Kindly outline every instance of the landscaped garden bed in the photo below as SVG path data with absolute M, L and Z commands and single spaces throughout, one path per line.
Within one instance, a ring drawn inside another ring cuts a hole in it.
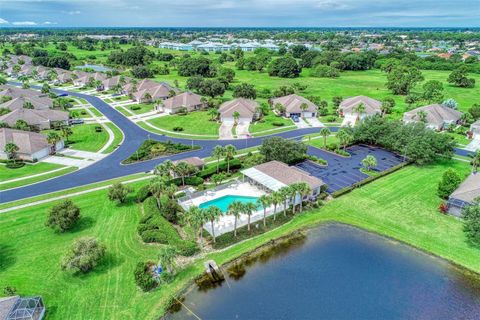
M 124 164 L 129 164 L 142 161 L 150 160 L 156 158 L 177 154 L 184 152 L 201 149 L 199 146 L 192 146 L 186 145 L 179 143 L 174 143 L 170 141 L 162 142 L 157 141 L 153 140 L 145 140 L 136 152 L 135 152 L 128 158 L 121 162 Z

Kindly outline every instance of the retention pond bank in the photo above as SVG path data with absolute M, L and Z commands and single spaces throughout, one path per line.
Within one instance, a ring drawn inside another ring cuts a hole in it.
M 217 285 L 200 284 L 194 287 L 166 318 L 173 319 L 363 319 L 478 319 L 480 312 L 480 277 L 463 271 L 443 260 L 429 255 L 397 242 L 348 226 L 331 224 L 308 231 L 306 237 L 296 239 L 268 251 L 260 252 L 245 261 L 236 263 L 225 270 L 227 280 Z

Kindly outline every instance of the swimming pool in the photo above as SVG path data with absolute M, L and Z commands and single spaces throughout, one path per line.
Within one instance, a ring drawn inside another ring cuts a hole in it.
M 198 208 L 207 208 L 211 206 L 216 206 L 221 209 L 222 212 L 225 213 L 228 211 L 228 206 L 234 201 L 238 201 L 242 203 L 256 203 L 258 198 L 258 197 L 245 196 L 233 195 L 226 195 L 200 204 Z

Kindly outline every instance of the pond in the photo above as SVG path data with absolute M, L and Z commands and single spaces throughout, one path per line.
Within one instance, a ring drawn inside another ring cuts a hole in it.
M 88 64 L 83 64 L 85 65 L 75 67 L 75 69 L 91 69 L 97 72 L 104 72 L 113 70 L 113 69 L 106 67 L 102 65 Z
M 308 231 L 306 236 L 259 255 L 255 258 L 224 270 L 227 280 L 217 285 L 196 285 L 166 318 L 171 319 L 217 319 L 427 319 L 480 319 L 480 278 L 457 268 L 445 261 L 391 240 L 348 226 L 332 224 Z M 194 317 L 187 308 L 196 314 Z

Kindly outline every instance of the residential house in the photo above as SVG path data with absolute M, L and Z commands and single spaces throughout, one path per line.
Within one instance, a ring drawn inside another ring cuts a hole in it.
M 349 115 L 354 115 L 358 116 L 362 118 L 376 114 L 380 114 L 382 112 L 381 109 L 382 103 L 375 99 L 365 96 L 357 96 L 353 97 L 347 98 L 340 103 L 339 107 L 339 111 L 342 116 L 346 117 Z M 363 105 L 363 110 L 359 111 L 359 106 Z
M 180 111 L 183 107 L 189 112 L 202 109 L 206 106 L 206 103 L 202 101 L 202 97 L 197 94 L 189 92 L 185 92 L 169 98 L 161 102 L 155 107 L 158 111 L 167 113 L 174 114 Z
M 296 183 L 305 183 L 312 189 L 311 193 L 306 197 L 315 197 L 319 195 L 323 186 L 326 184 L 320 179 L 310 175 L 310 174 L 296 167 L 288 165 L 282 162 L 273 160 L 275 161 L 266 162 L 248 169 L 242 170 L 241 172 L 246 180 L 252 184 L 270 192 L 277 191 L 286 186 Z M 298 195 L 295 200 L 295 204 L 299 204 L 302 196 Z
M 480 138 L 480 120 L 477 120 L 477 121 L 472 124 L 471 123 L 470 130 L 472 134 L 472 138 Z
M 466 206 L 473 204 L 476 199 L 480 199 L 480 173 L 472 173 L 466 180 L 462 182 L 458 188 L 451 194 L 448 200 L 448 212 L 454 216 L 461 217 L 462 209 Z
M 316 117 L 317 113 L 317 107 L 314 103 L 307 99 L 301 96 L 294 94 L 289 95 L 272 99 L 271 98 L 270 103 L 274 108 L 278 104 L 282 105 L 285 109 L 285 113 L 287 117 L 300 117 L 309 118 Z
M 119 75 L 112 77 L 104 80 L 102 83 L 103 90 L 113 90 L 119 85 L 122 80 L 124 81 L 122 85 L 124 86 L 125 84 L 130 83 L 131 79 L 131 78 Z M 126 92 L 123 89 L 122 88 L 122 94 Z
M 38 130 L 50 129 L 51 128 L 58 124 L 64 125 L 68 125 L 69 113 L 64 111 L 55 110 L 49 109 L 40 110 L 20 108 L 11 112 L 0 117 L 0 122 L 6 123 L 8 126 L 13 127 L 20 120 L 25 121 L 29 126 Z
M 248 99 L 242 98 L 238 98 L 233 100 L 225 102 L 219 107 L 220 118 L 222 122 L 233 122 L 236 120 L 240 123 L 249 123 L 256 119 L 260 116 L 259 109 L 259 105 L 256 101 Z M 238 112 L 238 119 L 234 119 L 234 117 Z
M 44 94 L 38 91 L 33 90 L 29 89 L 25 89 L 13 86 L 5 85 L 4 86 L 0 86 L 0 97 L 4 96 L 8 96 L 14 98 L 24 97 L 29 98 L 35 99 L 44 104 L 48 105 L 52 105 L 53 103 L 52 99 L 49 98 L 47 94 Z
M 178 92 L 178 90 L 165 83 L 159 83 L 147 80 L 142 82 L 136 87 L 138 88 L 136 92 L 131 93 L 132 99 L 140 103 L 149 103 L 155 101 L 165 100 Z
M 74 77 L 72 72 L 70 71 L 57 68 L 55 69 L 57 72 L 57 76 L 55 80 L 54 81 L 55 84 L 62 84 L 66 83 L 73 82 Z
M 108 78 L 105 74 L 98 72 L 94 72 L 96 73 L 88 73 L 73 80 L 73 84 L 76 86 L 85 86 L 91 81 L 97 82 L 98 81 L 102 82 Z M 95 87 L 99 91 L 103 90 L 103 88 L 102 84 L 100 84 Z
M 52 100 L 48 98 L 25 97 L 23 96 L 21 97 L 14 98 L 4 103 L 0 104 L 0 108 L 8 109 L 12 111 L 23 108 L 29 104 L 35 109 L 40 110 L 44 109 L 48 109 L 52 107 Z
M 198 157 L 191 157 L 187 158 L 178 160 L 172 162 L 174 165 L 178 165 L 176 164 L 183 162 L 193 166 L 199 170 L 203 170 L 205 165 L 205 161 L 202 159 Z
M 418 122 L 424 122 L 430 128 L 436 130 L 442 130 L 448 127 L 448 126 L 457 124 L 461 117 L 462 113 L 458 111 L 440 104 L 433 104 L 411 110 L 404 113 L 403 120 L 405 123 Z
M 63 149 L 64 145 L 63 141 L 58 142 L 55 147 L 48 143 L 46 135 L 38 133 L 6 128 L 0 128 L 0 159 L 8 159 L 8 154 L 5 153 L 5 146 L 9 143 L 13 143 L 20 149 L 15 153 L 19 159 L 30 161 L 34 161 L 39 160 L 47 156 L 52 152 Z

